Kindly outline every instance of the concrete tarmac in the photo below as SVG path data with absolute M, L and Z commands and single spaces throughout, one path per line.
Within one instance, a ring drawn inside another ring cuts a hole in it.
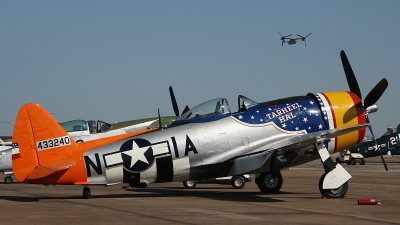
M 262 194 L 253 180 L 242 189 L 235 189 L 229 185 L 205 184 L 198 184 L 196 189 L 185 189 L 181 182 L 158 184 L 153 184 L 143 189 L 122 189 L 123 184 L 108 187 L 98 186 L 91 186 L 92 199 L 82 199 L 82 186 L 48 186 L 23 184 L 16 182 L 9 184 L 0 183 L 0 209 L 1 213 L 0 224 L 31 224 L 184 224 L 259 224 L 263 223 L 286 224 L 400 224 L 400 214 L 399 210 L 400 196 L 400 157 L 392 157 L 384 156 L 389 168 L 389 172 L 385 171 L 379 157 L 368 158 L 365 165 L 342 165 L 353 177 L 349 182 L 349 188 L 345 199 L 322 199 L 318 187 L 319 179 L 323 172 L 322 163 L 318 160 L 282 171 L 284 182 L 280 193 L 272 194 Z M 357 199 L 381 199 L 381 205 L 357 205 Z M 1 174 L 0 179 L 6 177 Z

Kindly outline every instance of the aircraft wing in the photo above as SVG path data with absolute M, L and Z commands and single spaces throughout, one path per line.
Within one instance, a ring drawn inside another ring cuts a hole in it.
M 275 151 L 295 151 L 304 147 L 310 146 L 314 145 L 317 141 L 324 141 L 345 134 L 358 130 L 363 129 L 371 125 L 368 123 L 363 124 L 335 129 L 328 130 L 301 135 L 296 135 L 285 137 L 279 140 L 264 140 L 254 144 L 255 148 L 244 154 L 230 158 L 231 166 L 227 172 L 225 176 L 231 176 L 233 175 L 246 173 L 250 171 L 253 171 L 259 168 L 272 156 Z M 217 158 L 223 162 L 225 157 L 230 157 L 226 154 L 215 158 Z M 216 163 L 214 158 L 211 164 Z M 202 163 L 209 163 L 209 160 Z
M 308 146 L 308 145 L 313 144 L 318 140 L 328 140 L 332 138 L 352 132 L 357 130 L 364 129 L 370 126 L 370 123 L 361 124 L 353 126 L 343 127 L 343 128 L 327 130 L 303 135 L 298 135 L 285 138 L 275 142 L 265 147 L 270 150 L 273 149 L 278 151 L 282 151 L 296 149 Z

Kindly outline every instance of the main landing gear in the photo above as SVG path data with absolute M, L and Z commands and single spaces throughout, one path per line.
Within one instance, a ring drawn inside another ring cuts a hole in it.
M 328 173 L 324 173 L 321 177 L 319 181 L 319 187 L 320 193 L 324 196 L 328 198 L 343 198 L 347 192 L 348 188 L 348 182 L 346 182 L 337 188 L 335 189 L 323 189 L 323 182 L 325 178 Z
M 315 145 L 317 149 L 324 167 L 325 173 L 321 177 L 319 181 L 319 188 L 320 192 L 324 197 L 331 198 L 343 198 L 347 192 L 348 188 L 348 180 L 351 179 L 351 176 L 340 164 L 334 163 L 327 149 L 323 143 L 323 140 L 315 142 Z
M 334 163 L 332 159 L 322 140 L 322 141 L 317 141 L 315 145 L 321 158 L 321 160 L 325 169 L 325 173 L 321 177 L 319 181 L 319 188 L 320 192 L 324 197 L 331 198 L 343 198 L 347 192 L 348 188 L 348 181 L 352 176 L 339 164 Z M 274 175 L 270 172 L 261 173 L 256 177 L 255 181 L 261 191 L 265 193 L 271 193 L 278 192 L 281 188 L 283 183 L 283 179 L 280 171 L 274 173 Z
M 270 193 L 279 192 L 279 191 L 282 186 L 283 182 L 283 178 L 280 172 L 277 172 L 277 174 L 275 177 L 269 172 L 265 172 L 267 173 L 262 173 L 258 176 L 256 177 L 255 181 L 261 191 L 265 193 Z
M 91 192 L 89 187 L 87 186 L 86 185 L 83 189 L 83 198 L 86 199 L 90 199 L 91 195 Z

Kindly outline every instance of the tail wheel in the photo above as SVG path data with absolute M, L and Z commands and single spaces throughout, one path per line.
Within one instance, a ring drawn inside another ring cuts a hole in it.
M 6 176 L 4 179 L 4 183 L 9 184 L 13 182 L 13 178 L 10 176 Z
M 364 159 L 360 159 L 362 160 L 358 163 L 361 165 L 364 165 L 365 164 L 365 160 Z
M 231 178 L 231 183 L 234 188 L 239 189 L 243 188 L 245 185 L 245 179 L 241 176 L 235 176 Z
M 184 188 L 193 189 L 196 187 L 197 183 L 197 181 L 195 180 L 190 180 L 188 181 L 183 181 L 183 185 L 186 187 Z
M 258 186 L 258 187 L 262 192 L 267 193 L 278 192 L 282 186 L 283 182 L 283 178 L 280 172 L 278 172 L 276 177 L 273 176 L 272 173 L 268 172 L 269 173 L 262 173 L 256 178 L 256 182 Z
M 83 198 L 86 199 L 90 199 L 91 195 L 91 192 L 89 187 L 85 186 L 83 189 Z
M 343 185 L 336 189 L 323 189 L 323 182 L 327 174 L 328 173 L 324 173 L 321 177 L 319 181 L 319 187 L 320 193 L 324 196 L 328 198 L 343 198 L 347 192 L 348 188 L 348 182 L 345 182 Z

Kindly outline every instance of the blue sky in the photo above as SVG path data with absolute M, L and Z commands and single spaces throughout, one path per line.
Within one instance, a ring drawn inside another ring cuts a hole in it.
M 358 80 L 364 98 L 384 76 L 389 82 L 389 87 L 378 102 L 379 111 L 370 116 L 376 134 L 381 135 L 389 124 L 395 127 L 399 122 L 399 107 L 397 102 L 400 65 L 400 30 L 399 1 L 219 1 L 0 1 L 0 87 L 0 121 L 14 121 L 19 108 L 26 102 L 35 102 L 45 107 L 60 122 L 75 119 L 100 119 L 109 123 L 156 116 L 158 107 L 162 115 L 173 115 L 168 89 L 172 84 L 181 111 L 185 105 L 192 107 L 211 98 L 227 97 L 232 110 L 237 110 L 237 97 L 240 93 L 258 102 L 322 91 L 349 90 L 339 56 L 340 50 L 345 50 Z M 281 46 L 280 36 L 276 31 L 294 36 L 312 34 L 307 39 L 307 48 L 302 41 L 292 46 L 287 45 Z M 0 123 L 0 135 L 12 135 L 13 124 Z

